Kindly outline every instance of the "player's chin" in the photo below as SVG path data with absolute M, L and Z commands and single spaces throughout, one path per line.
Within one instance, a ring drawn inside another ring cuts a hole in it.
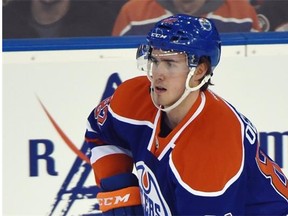
M 155 102 L 158 106 L 163 108 L 167 106 L 167 102 L 165 100 L 161 99 L 158 98 L 157 100 L 157 98 L 154 100 Z

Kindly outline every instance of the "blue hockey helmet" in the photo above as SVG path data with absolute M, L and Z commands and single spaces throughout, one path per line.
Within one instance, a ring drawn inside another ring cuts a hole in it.
M 190 15 L 179 14 L 164 19 L 155 24 L 154 28 L 149 33 L 147 37 L 147 43 L 139 46 L 136 54 L 137 62 L 137 67 L 142 71 L 146 71 L 148 79 L 153 83 L 152 74 L 153 62 L 151 57 L 153 49 L 158 49 L 162 51 L 164 55 L 171 55 L 185 53 L 187 57 L 187 65 L 190 69 L 187 74 L 185 85 L 185 89 L 181 97 L 176 100 L 172 105 L 165 107 L 156 103 L 153 96 L 153 91 L 150 91 L 152 101 L 157 108 L 163 111 L 168 112 L 178 106 L 190 93 L 199 89 L 211 79 L 213 69 L 219 64 L 221 52 L 221 41 L 217 30 L 213 22 L 207 18 L 188 16 Z M 205 75 L 205 76 L 197 86 L 190 86 L 190 80 L 194 73 L 201 57 L 206 57 L 210 60 L 211 66 L 211 73 Z
M 139 50 L 138 48 L 138 57 L 142 53 L 147 51 L 150 46 L 150 53 L 153 48 L 160 49 L 166 51 L 181 52 L 185 52 L 188 58 L 188 66 L 193 67 L 197 66 L 200 57 L 205 56 L 209 58 L 211 63 L 212 68 L 216 67 L 220 59 L 221 51 L 221 41 L 217 30 L 213 22 L 207 18 L 197 17 L 181 14 L 171 16 L 156 23 L 153 29 L 149 33 L 147 37 L 147 43 L 146 47 L 142 45 L 142 48 Z

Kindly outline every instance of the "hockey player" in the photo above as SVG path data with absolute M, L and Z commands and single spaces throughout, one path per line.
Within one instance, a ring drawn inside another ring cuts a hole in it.
M 114 94 L 100 103 L 92 112 L 88 119 L 88 126 L 86 132 L 86 140 L 91 146 L 91 160 L 96 182 L 101 190 L 97 196 L 103 215 L 283 215 L 288 214 L 288 195 L 287 180 L 280 168 L 260 149 L 257 137 L 257 130 L 249 120 L 229 103 L 208 88 L 213 71 L 220 59 L 221 49 L 221 42 L 215 25 L 208 19 L 181 15 L 176 15 L 164 19 L 157 23 L 147 36 L 147 43 L 138 47 L 137 58 L 139 68 L 147 72 L 147 76 L 141 76 L 125 81 L 116 89 Z M 133 163 L 136 169 L 133 173 Z

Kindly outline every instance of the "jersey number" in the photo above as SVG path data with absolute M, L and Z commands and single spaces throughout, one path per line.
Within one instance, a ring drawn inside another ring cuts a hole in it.
M 105 122 L 107 118 L 108 108 L 109 102 L 110 104 L 111 97 L 108 98 L 104 100 L 96 107 L 94 117 L 95 115 L 95 119 L 97 119 L 98 124 L 102 126 Z
M 283 173 L 280 167 L 275 163 L 268 157 L 259 149 L 258 148 L 258 153 L 256 157 L 256 160 L 259 167 L 262 172 L 266 177 L 271 179 L 271 183 L 275 189 L 279 193 L 288 200 L 288 181 L 284 174 Z

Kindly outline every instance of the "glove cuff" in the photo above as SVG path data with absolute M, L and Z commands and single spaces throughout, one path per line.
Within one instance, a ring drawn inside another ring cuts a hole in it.
M 122 173 L 117 175 L 116 175 L 102 179 L 101 179 L 100 183 L 100 187 L 104 193 L 105 192 L 113 191 L 128 187 L 134 186 L 138 186 L 138 178 L 132 173 Z
M 103 212 L 109 211 L 109 210 L 117 208 L 134 206 L 137 205 L 141 205 L 141 203 L 140 190 L 138 186 L 131 186 L 133 187 L 129 187 L 114 191 L 108 192 L 100 192 L 97 194 L 97 198 L 99 202 L 100 210 Z

